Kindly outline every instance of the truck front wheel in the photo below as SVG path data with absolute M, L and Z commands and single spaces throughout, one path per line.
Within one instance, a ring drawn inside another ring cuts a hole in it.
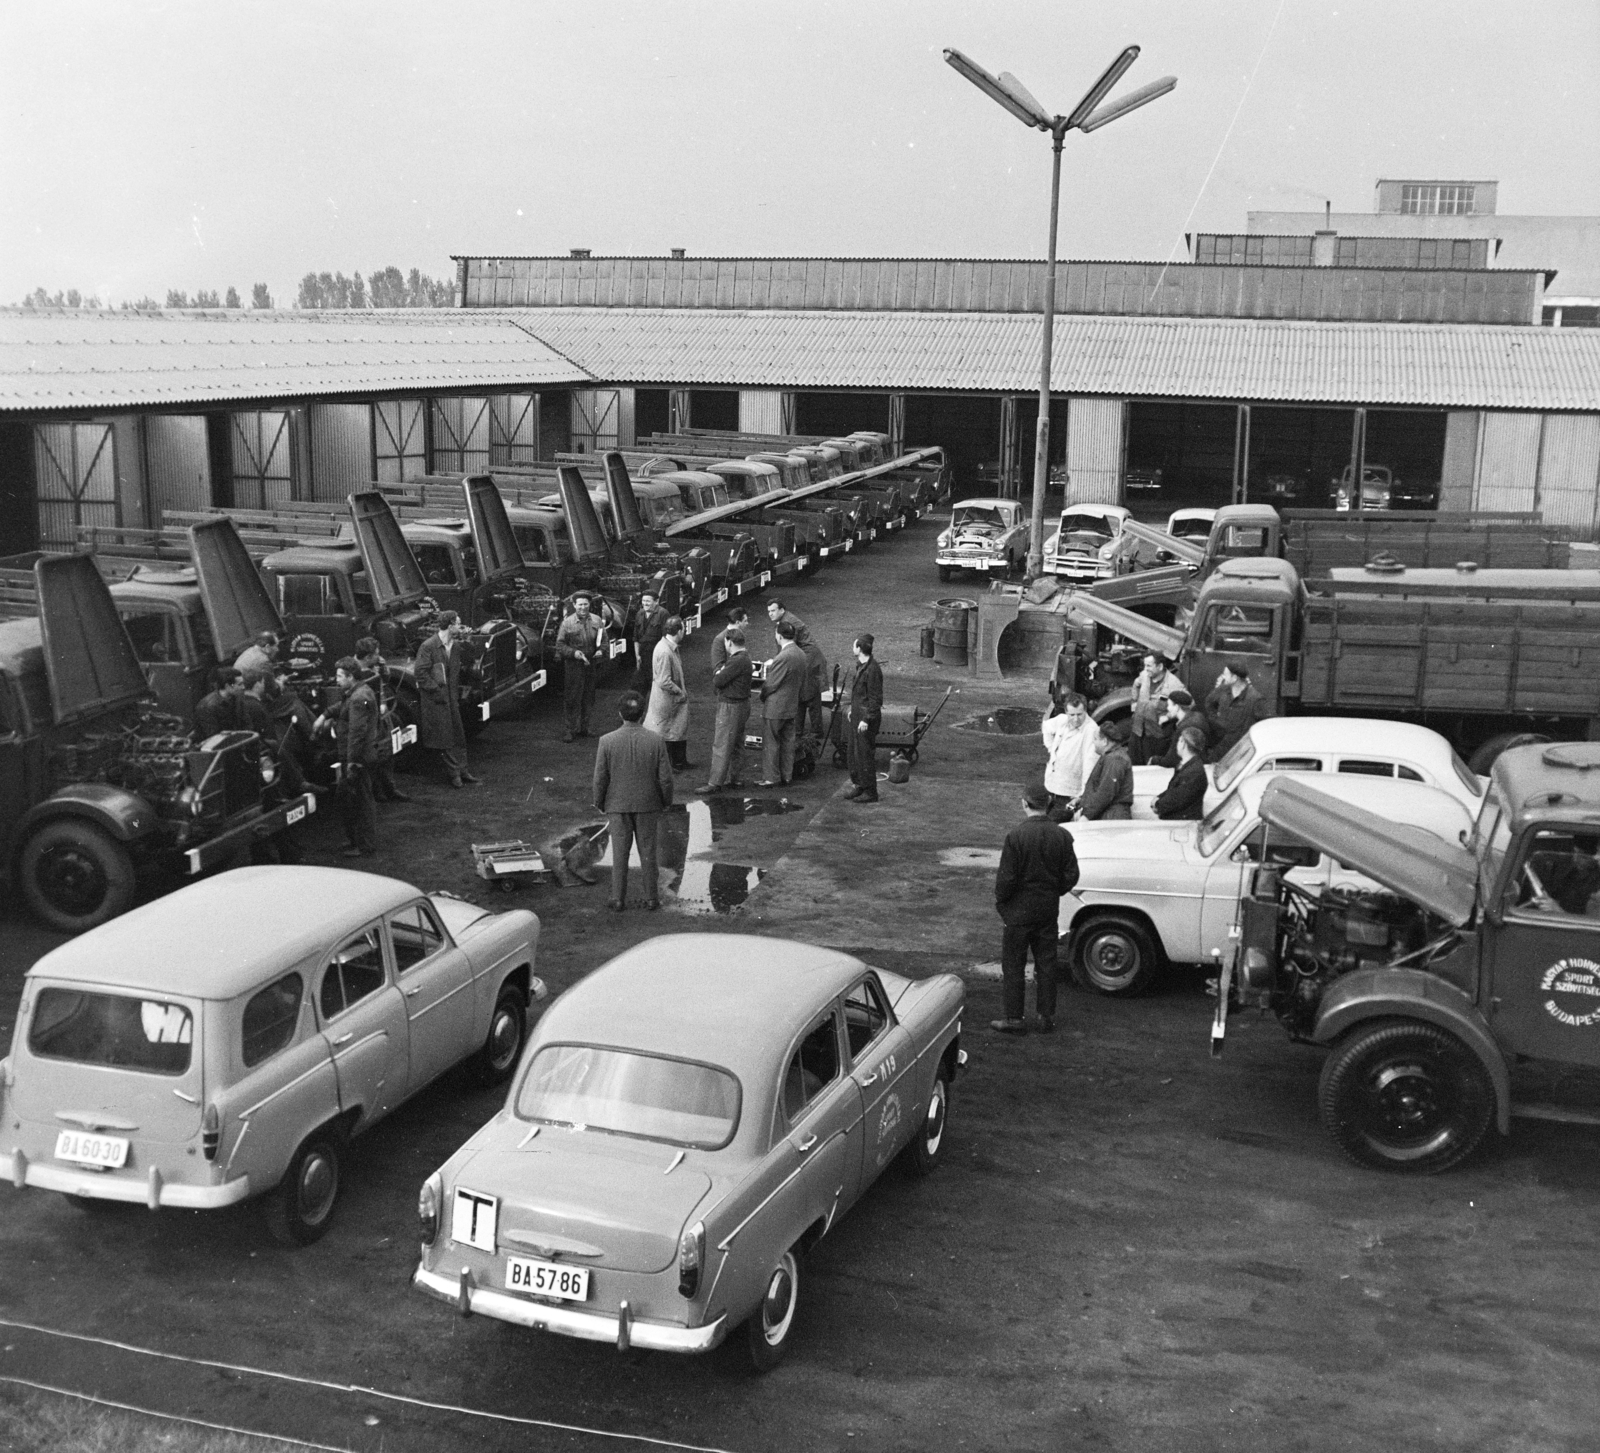
M 84 932 L 126 911 L 133 902 L 136 884 L 134 864 L 125 846 L 96 824 L 72 819 L 62 819 L 42 825 L 24 844 L 19 863 L 22 892 L 32 912 L 47 925 L 62 932 Z
M 1341 1149 L 1358 1164 L 1396 1171 L 1435 1173 L 1451 1167 L 1469 1155 L 1485 1134 L 1494 1111 L 1494 1092 L 1487 1073 L 1475 1055 L 1457 1037 L 1431 1024 L 1390 1019 L 1357 1029 L 1333 1050 L 1322 1069 L 1319 1088 L 1320 1118 Z

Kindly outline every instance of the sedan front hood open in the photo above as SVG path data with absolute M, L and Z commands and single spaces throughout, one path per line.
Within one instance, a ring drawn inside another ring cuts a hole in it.
M 1476 902 L 1476 860 L 1468 850 L 1419 827 L 1391 821 L 1355 805 L 1338 800 L 1301 779 L 1282 775 L 1274 777 L 1262 794 L 1259 814 L 1269 825 L 1283 829 L 1459 928 L 1469 922 Z

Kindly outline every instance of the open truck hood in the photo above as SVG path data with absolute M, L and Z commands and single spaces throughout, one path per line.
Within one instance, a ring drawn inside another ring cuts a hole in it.
M 607 557 L 609 553 L 603 527 L 580 470 L 573 465 L 560 465 L 557 471 L 561 507 L 566 517 L 575 555 L 580 561 Z
M 426 582 L 388 502 L 377 490 L 348 495 L 348 499 L 354 531 L 376 609 L 382 611 L 416 602 L 426 594 Z
M 188 527 L 190 549 L 218 660 L 233 661 L 261 631 L 269 630 L 282 637 L 285 627 L 231 518 L 220 517 Z
M 647 532 L 638 501 L 633 491 L 631 475 L 620 451 L 610 450 L 603 454 L 606 491 L 620 539 L 628 539 Z
M 1476 899 L 1476 860 L 1465 847 L 1449 842 L 1420 827 L 1394 822 L 1353 804 L 1343 802 L 1295 777 L 1280 774 L 1271 780 L 1261 796 L 1260 815 L 1271 826 L 1281 828 L 1459 928 L 1471 919 Z
M 463 482 L 470 528 L 476 545 L 480 574 L 485 581 L 511 576 L 525 569 L 526 563 L 518 545 L 500 492 L 490 475 L 468 476 Z
M 53 718 L 57 725 L 149 698 L 152 693 L 107 585 L 90 555 L 44 556 L 34 563 L 37 605 Z
M 1181 656 L 1185 640 L 1183 632 L 1156 622 L 1125 607 L 1083 591 L 1075 591 L 1068 602 L 1070 610 L 1098 624 L 1103 625 L 1149 650 L 1156 651 L 1175 661 Z

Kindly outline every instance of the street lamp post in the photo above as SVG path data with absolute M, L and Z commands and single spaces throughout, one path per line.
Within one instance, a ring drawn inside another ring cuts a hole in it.
M 1068 115 L 1052 115 L 1007 71 L 996 77 L 955 49 L 944 50 L 946 62 L 1023 123 L 1051 134 L 1053 144 L 1049 233 L 1043 301 L 1043 331 L 1030 538 L 1027 571 L 1030 580 L 1043 573 L 1044 498 L 1048 481 L 1049 422 L 1061 157 L 1065 134 L 1074 128 L 1088 134 L 1176 88 L 1176 77 L 1164 77 L 1103 106 L 1108 92 L 1139 57 L 1139 46 L 1129 46 L 1117 57 Z

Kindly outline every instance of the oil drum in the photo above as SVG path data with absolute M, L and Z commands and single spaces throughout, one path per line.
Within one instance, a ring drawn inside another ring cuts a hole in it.
M 933 644 L 933 659 L 941 665 L 965 667 L 968 663 L 968 618 L 976 613 L 976 602 L 969 598 L 953 597 L 935 601 L 932 626 Z

